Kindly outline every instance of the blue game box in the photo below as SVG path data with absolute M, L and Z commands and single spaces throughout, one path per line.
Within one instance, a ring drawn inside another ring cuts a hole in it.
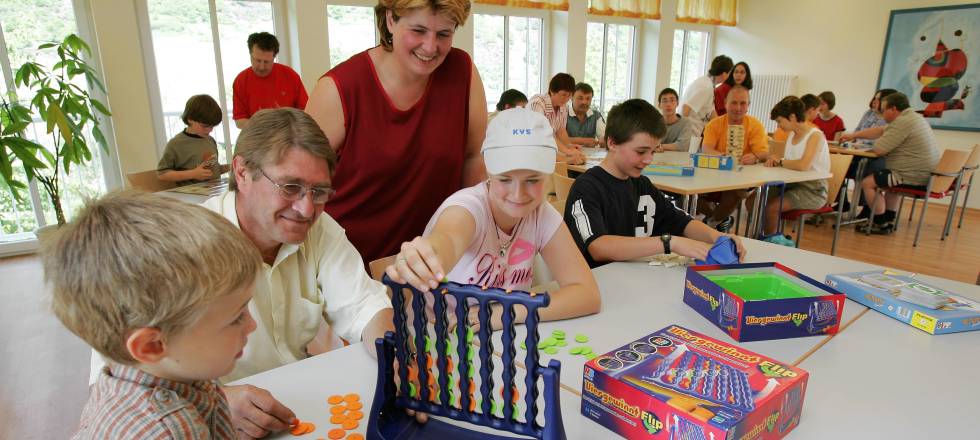
M 883 314 L 931 334 L 941 334 L 980 330 L 980 303 L 954 294 L 942 289 L 921 282 L 908 273 L 888 270 L 879 270 L 841 274 L 827 275 L 826 284 L 844 293 L 849 298 Z
M 778 263 L 759 263 L 724 265 L 705 265 L 688 267 L 685 281 L 683 301 L 734 339 L 741 342 L 834 334 L 838 331 L 845 301 L 845 295 L 823 284 Z
M 679 439 L 706 440 L 744 439 L 765 440 L 782 438 L 799 424 L 808 378 L 808 372 L 678 326 L 672 325 L 588 361 L 584 368 L 581 411 L 583 416 L 628 439 L 674 440 Z

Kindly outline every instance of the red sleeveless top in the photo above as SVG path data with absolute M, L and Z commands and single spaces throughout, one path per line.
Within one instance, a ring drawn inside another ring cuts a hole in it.
M 345 120 L 345 143 L 338 153 L 338 165 L 333 179 L 337 194 L 325 205 L 325 211 L 344 228 L 350 241 L 360 253 L 365 263 L 397 253 L 402 243 L 422 234 L 431 216 L 446 198 L 462 187 L 462 173 L 468 126 L 469 94 L 472 64 L 467 52 L 453 48 L 430 77 L 426 90 L 417 103 L 405 111 L 396 109 L 383 89 L 367 50 L 353 56 L 324 74 L 333 79 L 339 92 Z

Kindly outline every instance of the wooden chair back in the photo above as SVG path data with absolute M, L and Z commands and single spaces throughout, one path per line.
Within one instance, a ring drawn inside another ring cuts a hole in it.
M 555 163 L 555 167 L 554 174 L 561 176 L 568 177 L 568 163 L 566 162 L 560 161 Z
M 556 200 L 567 200 L 571 187 L 574 182 L 574 179 L 564 176 L 553 174 L 553 178 L 555 187 Z
M 951 149 L 945 149 L 934 171 L 933 172 L 947 174 L 956 174 L 961 172 L 969 157 L 971 152 L 963 150 Z M 932 186 L 927 189 L 931 192 L 939 193 L 944 192 L 950 188 L 955 182 L 956 178 L 951 176 L 935 176 L 932 181 Z
M 970 180 L 977 169 L 980 165 L 980 144 L 973 145 L 973 147 L 964 167 L 964 175 L 961 181 L 965 183 L 964 184 Z
M 553 201 L 549 202 L 558 212 L 560 214 L 564 217 L 564 212 L 566 201 L 566 199 L 560 199 Z
M 158 174 L 156 170 L 146 171 L 126 174 L 126 177 L 129 184 L 133 188 L 149 192 L 155 192 L 162 191 L 176 187 L 176 183 L 174 182 L 159 180 L 157 176 Z
M 853 155 L 841 154 L 830 154 L 831 164 L 830 169 L 832 176 L 828 181 L 828 197 L 827 206 L 831 206 L 834 202 L 838 193 L 844 182 L 848 168 L 853 159 Z
M 369 262 L 369 268 L 370 274 L 372 278 L 378 281 L 381 281 L 387 267 L 394 263 L 397 255 L 390 255 L 392 256 L 383 257 L 379 259 Z

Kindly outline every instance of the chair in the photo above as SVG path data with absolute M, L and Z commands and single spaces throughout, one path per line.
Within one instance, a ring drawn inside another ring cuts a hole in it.
M 980 144 L 976 144 L 973 148 L 966 164 L 963 169 L 964 174 L 961 180 L 960 190 L 966 190 L 961 209 L 957 228 L 962 228 L 963 219 L 972 186 L 972 180 L 977 169 L 980 168 Z
M 176 187 L 176 183 L 174 182 L 159 180 L 157 176 L 158 174 L 156 170 L 145 171 L 133 173 L 129 173 L 125 176 L 131 187 L 148 192 L 155 192 L 167 190 Z
M 549 202 L 558 212 L 560 215 L 564 216 L 564 212 L 566 201 L 566 199 L 558 199 L 560 200 L 556 200 Z
M 369 262 L 369 271 L 372 278 L 378 281 L 381 281 L 387 267 L 394 263 L 397 255 L 390 255 L 392 256 L 383 257 L 373 261 Z
M 568 177 L 555 174 L 553 177 L 555 189 L 556 196 L 557 200 L 567 200 L 571 187 L 574 182 L 574 179 Z
M 802 239 L 805 217 L 812 215 L 821 215 L 835 212 L 833 205 L 836 194 L 838 200 L 832 245 L 831 255 L 835 255 L 836 249 L 836 242 L 838 238 L 841 224 L 844 192 L 839 191 L 844 181 L 847 170 L 853 158 L 853 155 L 837 154 L 831 154 L 831 177 L 828 181 L 828 189 L 827 202 L 823 207 L 816 209 L 794 209 L 782 213 L 781 219 L 785 221 L 797 220 L 797 228 L 796 248 Z
M 943 153 L 934 171 L 930 173 L 926 186 L 899 186 L 887 189 L 890 192 L 900 195 L 903 202 L 905 197 L 910 197 L 915 200 L 920 199 L 924 201 L 913 242 L 913 247 L 917 246 L 917 242 L 927 209 L 929 199 L 941 199 L 952 195 L 952 202 L 949 207 L 940 240 L 944 240 L 951 225 L 964 168 L 970 153 L 962 150 L 946 149 Z M 878 193 L 870 206 L 874 206 L 881 194 Z M 873 224 L 874 213 L 872 208 L 872 215 L 868 222 L 869 225 Z M 901 211 L 901 204 L 896 214 L 896 224 L 898 215 Z M 871 228 L 869 227 L 866 232 L 870 234 Z
M 568 163 L 566 162 L 560 161 L 555 163 L 555 167 L 554 174 L 562 176 L 568 177 Z

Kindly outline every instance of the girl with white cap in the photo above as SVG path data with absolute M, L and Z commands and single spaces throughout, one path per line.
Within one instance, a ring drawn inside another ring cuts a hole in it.
M 541 320 L 556 320 L 596 313 L 600 310 L 600 298 L 597 284 L 561 216 L 549 203 L 545 203 L 544 182 L 553 173 L 557 149 L 549 122 L 544 116 L 521 107 L 500 112 L 490 123 L 481 151 L 490 177 L 487 181 L 458 191 L 445 200 L 430 220 L 422 236 L 403 244 L 394 264 L 387 268 L 387 273 L 395 282 L 407 283 L 424 292 L 436 287 L 444 275 L 453 282 L 528 291 L 531 286 L 533 261 L 539 253 L 560 287 L 550 293 L 550 306 L 540 310 Z M 500 328 L 500 313 L 493 313 L 493 328 Z M 524 322 L 523 308 L 517 308 L 517 322 Z

